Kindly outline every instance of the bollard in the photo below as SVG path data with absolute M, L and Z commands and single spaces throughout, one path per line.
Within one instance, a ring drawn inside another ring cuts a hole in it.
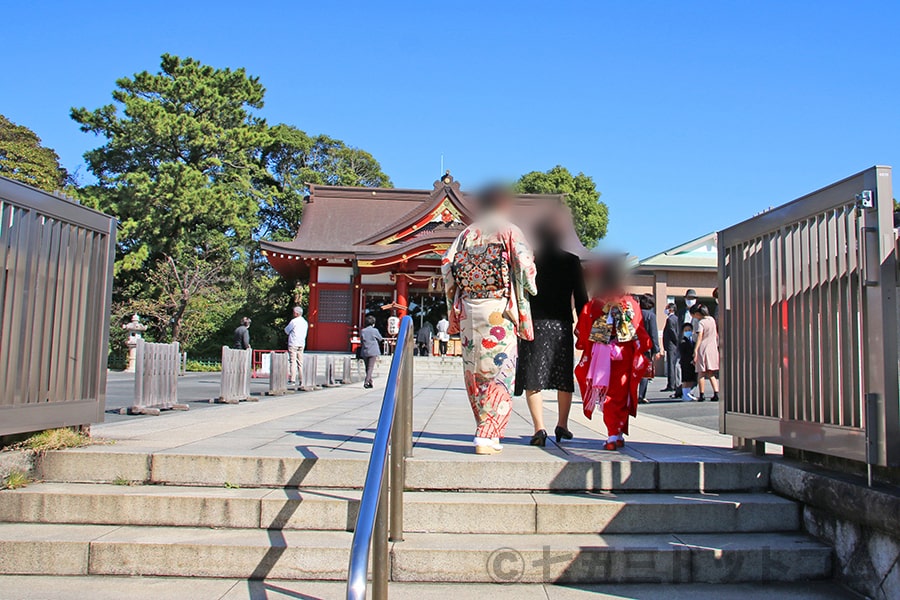
M 222 353 L 222 368 L 219 398 L 212 400 L 222 403 L 235 404 L 241 401 L 255 401 L 250 392 L 250 385 L 252 366 L 252 349 L 240 350 L 223 346 Z
M 289 370 L 289 354 L 284 352 L 273 352 L 269 354 L 270 358 L 269 389 L 266 394 L 270 396 L 283 395 L 287 392 L 287 382 Z
M 131 414 L 159 415 L 161 410 L 189 410 L 189 405 L 177 403 L 177 378 L 181 370 L 181 355 L 178 342 L 167 344 L 146 342 L 143 338 L 138 338 L 136 347 L 134 401 L 131 407 L 120 412 Z

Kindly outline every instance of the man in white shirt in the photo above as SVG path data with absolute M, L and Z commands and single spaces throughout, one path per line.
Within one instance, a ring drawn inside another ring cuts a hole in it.
M 448 349 L 448 344 L 450 337 L 448 332 L 450 324 L 445 315 L 442 315 L 441 319 L 438 322 L 436 327 L 437 331 L 437 336 L 439 343 L 439 352 L 441 356 L 446 356 Z
M 308 323 L 303 316 L 303 309 L 299 306 L 295 306 L 293 310 L 294 317 L 285 328 L 285 331 L 288 335 L 288 347 L 290 364 L 289 383 L 295 384 L 299 385 L 302 381 L 303 352 L 305 347 L 308 330 Z

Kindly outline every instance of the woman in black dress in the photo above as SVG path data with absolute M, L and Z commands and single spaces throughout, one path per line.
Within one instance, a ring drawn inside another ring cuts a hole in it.
M 579 313 L 588 300 L 580 260 L 577 256 L 562 249 L 561 245 L 562 229 L 560 221 L 549 220 L 537 230 L 536 279 L 538 293 L 530 300 L 535 333 L 533 341 L 519 340 L 519 356 L 516 374 L 516 396 L 525 392 L 535 431 L 530 445 L 544 446 L 548 435 L 543 422 L 542 389 L 557 389 L 559 417 L 555 432 L 557 442 L 573 438 L 567 427 L 574 389 L 574 340 L 573 331 L 574 315 Z

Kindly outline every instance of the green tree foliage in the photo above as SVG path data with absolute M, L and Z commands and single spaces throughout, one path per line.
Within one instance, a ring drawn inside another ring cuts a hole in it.
M 565 194 L 565 201 L 572 213 L 576 231 L 583 244 L 588 248 L 592 248 L 606 235 L 608 223 L 608 206 L 599 200 L 600 195 L 592 178 L 580 172 L 573 176 L 569 170 L 558 165 L 546 172 L 534 171 L 523 175 L 515 184 L 515 190 L 520 193 L 557 194 Z
M 71 116 L 86 131 L 104 137 L 106 144 L 85 154 L 89 169 L 99 181 L 87 195 L 96 201 L 98 208 L 116 215 L 121 221 L 119 234 L 120 272 L 141 271 L 167 257 L 179 259 L 185 254 L 227 252 L 230 245 L 246 245 L 257 222 L 258 197 L 252 183 L 259 167 L 253 153 L 267 138 L 267 124 L 250 112 L 263 106 L 264 89 L 257 79 L 247 75 L 244 70 L 217 69 L 186 59 L 164 54 L 161 73 L 144 72 L 117 81 L 113 97 L 116 103 L 91 111 L 84 108 L 72 109 Z
M 379 163 L 371 154 L 363 150 L 347 146 L 344 142 L 325 135 L 312 136 L 292 126 L 281 124 L 270 128 L 268 141 L 261 151 L 261 158 L 267 177 L 263 183 L 268 186 L 272 193 L 266 195 L 267 200 L 261 208 L 261 220 L 265 227 L 262 235 L 275 240 L 292 239 L 299 224 L 303 206 L 303 199 L 307 193 L 309 184 L 363 187 L 393 187 L 390 178 L 383 172 Z
M 74 108 L 70 114 L 83 131 L 99 135 L 105 143 L 84 156 L 98 183 L 78 191 L 83 202 L 119 218 L 114 317 L 140 313 L 151 327 L 149 337 L 162 341 L 176 339 L 196 355 L 215 355 L 221 343 L 228 343 L 241 315 L 252 316 L 254 347 L 277 347 L 283 344 L 281 331 L 293 300 L 293 283 L 278 278 L 258 251 L 258 239 L 289 239 L 297 231 L 308 183 L 390 186 L 390 181 L 372 155 L 324 135 L 312 136 L 288 124 L 269 127 L 259 115 L 265 91 L 260 81 L 243 70 L 220 69 L 168 54 L 163 56 L 159 73 L 144 72 L 117 81 L 112 104 L 93 110 Z
M 0 114 L 0 175 L 52 192 L 65 188 L 69 174 L 59 165 L 59 158 L 55 151 L 42 145 L 40 139 L 32 130 L 12 122 L 4 116 Z

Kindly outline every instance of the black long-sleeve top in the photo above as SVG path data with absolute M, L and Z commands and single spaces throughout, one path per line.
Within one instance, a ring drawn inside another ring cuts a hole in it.
M 660 351 L 659 342 L 659 333 L 657 325 L 657 321 L 655 311 L 651 309 L 645 309 L 647 310 L 642 310 L 643 324 L 652 341 L 651 353 L 655 355 Z
M 580 259 L 575 255 L 560 249 L 550 248 L 537 253 L 535 258 L 537 293 L 531 300 L 532 319 L 550 319 L 573 323 L 573 297 L 575 314 L 579 314 L 588 300 Z

